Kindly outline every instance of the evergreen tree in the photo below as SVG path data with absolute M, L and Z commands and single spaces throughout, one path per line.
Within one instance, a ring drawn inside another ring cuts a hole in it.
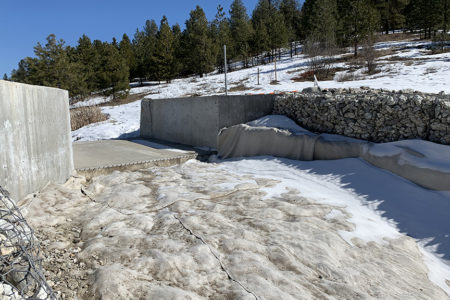
M 333 47 L 336 43 L 336 32 L 338 28 L 338 8 L 336 0 L 306 0 L 303 8 L 302 21 L 304 32 L 304 37 L 311 41 L 317 42 L 326 48 Z
M 156 37 L 158 32 L 158 27 L 156 21 L 152 19 L 153 20 L 146 20 L 144 30 L 146 36 L 149 37 Z
M 213 45 L 208 25 L 208 21 L 203 10 L 200 6 L 197 6 L 195 10 L 191 11 L 190 17 L 186 22 L 186 51 L 187 49 L 186 58 L 187 68 L 191 73 L 203 76 L 203 74 L 210 72 L 213 70 L 215 59 L 213 55 Z
M 129 38 L 127 34 L 123 34 L 122 40 L 119 44 L 119 50 L 120 54 L 125 60 L 130 71 L 129 79 L 133 79 L 136 74 L 136 61 L 132 45 Z
M 286 30 L 287 28 L 289 42 L 297 41 L 300 37 L 301 31 L 300 33 L 301 28 L 300 26 L 301 14 L 299 8 L 300 6 L 297 0 L 281 0 L 279 7 L 279 9 L 284 19 Z
M 407 21 L 409 29 L 418 29 L 423 30 L 425 34 L 425 38 L 431 38 L 433 32 L 435 33 L 438 29 L 442 29 L 447 26 L 449 9 L 448 8 L 448 0 L 435 0 L 431 1 L 421 0 L 412 0 L 406 8 Z M 447 6 L 447 9 L 444 8 Z
M 180 73 L 183 69 L 183 58 L 182 60 L 184 50 L 182 45 L 182 33 L 180 25 L 177 23 L 172 27 L 172 31 L 174 38 L 174 58 L 175 56 L 174 65 L 174 73 L 179 77 Z
M 233 51 L 233 47 L 230 26 L 229 19 L 227 18 L 223 8 L 220 4 L 217 8 L 217 13 L 214 20 L 211 25 L 212 29 L 212 32 L 214 43 L 216 50 L 216 64 L 219 68 L 219 72 L 223 72 L 224 68 L 224 57 L 223 46 L 226 45 L 227 47 L 227 57 L 229 58 Z
M 95 91 L 97 88 L 96 68 L 99 63 L 99 56 L 94 47 L 90 39 L 85 34 L 78 40 L 78 44 L 75 50 L 75 59 L 81 66 L 82 72 L 86 79 L 87 91 Z
M 4 73 L 3 78 L 3 80 L 8 81 L 9 80 L 7 75 L 8 74 Z
M 347 42 L 354 46 L 354 55 L 357 56 L 358 52 L 358 46 L 364 41 L 372 38 L 373 34 L 379 27 L 379 16 L 377 10 L 370 4 L 369 0 L 345 0 L 340 8 L 340 12 L 342 20 L 342 28 L 340 40 L 343 44 Z
M 401 29 L 406 25 L 406 18 L 404 14 L 404 10 L 410 0 L 371 0 L 373 6 L 378 10 L 380 17 L 380 21 L 383 31 L 387 34 L 390 30 Z
M 97 70 L 98 88 L 101 89 L 109 90 L 114 99 L 129 88 L 129 80 L 128 82 L 129 70 L 126 61 L 120 54 L 118 49 L 112 44 L 106 42 L 102 43 L 95 43 L 96 48 L 100 55 L 100 63 Z
M 85 77 L 81 69 L 81 65 L 69 57 L 68 53 L 74 51 L 70 51 L 64 46 L 65 42 L 62 40 L 57 41 L 55 35 L 52 34 L 47 37 L 47 42 L 44 47 L 39 43 L 34 47 L 34 51 L 36 58 L 26 58 L 19 63 L 19 69 L 13 71 L 13 80 L 26 83 L 55 87 L 68 90 L 71 96 L 81 94 L 85 95 L 87 92 L 87 87 L 85 81 Z
M 161 21 L 160 27 L 159 31 L 157 35 L 157 39 L 156 50 L 154 56 L 154 63 L 156 67 L 156 77 L 158 81 L 164 80 L 169 82 L 175 77 L 176 73 L 175 60 L 175 39 L 172 31 L 169 25 L 166 17 L 164 16 Z
M 236 57 L 243 58 L 246 68 L 248 65 L 248 58 L 250 51 L 249 42 L 252 36 L 252 28 L 247 14 L 246 9 L 241 0 L 234 0 L 231 5 L 230 14 L 230 25 L 231 35 L 233 40 L 234 50 L 232 57 Z

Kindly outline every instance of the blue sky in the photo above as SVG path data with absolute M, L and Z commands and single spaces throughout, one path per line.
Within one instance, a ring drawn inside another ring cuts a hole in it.
M 209 20 L 215 16 L 217 5 L 221 4 L 228 12 L 232 0 L 215 1 L 211 0 L 167 0 L 163 1 L 141 0 L 122 1 L 114 0 L 78 0 L 74 1 L 60 0 L 2 0 L 0 11 L 0 80 L 5 72 L 9 76 L 12 69 L 17 68 L 17 63 L 26 56 L 33 56 L 33 47 L 40 41 L 43 45 L 47 36 L 52 33 L 58 38 L 62 38 L 70 45 L 76 45 L 78 38 L 83 34 L 88 35 L 92 40 L 97 39 L 110 42 L 113 36 L 120 40 L 124 32 L 132 38 L 137 27 L 142 28 L 146 19 L 156 19 L 158 26 L 163 14 L 167 16 L 171 25 L 177 22 L 182 26 L 189 16 L 189 12 L 198 4 L 204 9 Z M 250 15 L 258 0 L 243 0 Z

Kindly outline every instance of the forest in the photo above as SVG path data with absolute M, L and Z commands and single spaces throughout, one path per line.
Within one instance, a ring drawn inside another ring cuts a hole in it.
M 290 49 L 291 55 L 296 54 L 298 43 L 302 43 L 304 53 L 310 55 L 330 55 L 339 48 L 352 47 L 355 57 L 362 46 L 373 47 L 374 36 L 398 31 L 420 33 L 422 38 L 438 42 L 449 41 L 449 26 L 450 0 L 305 0 L 302 4 L 297 0 L 259 0 L 250 16 L 241 0 L 234 0 L 228 10 L 219 5 L 214 20 L 208 20 L 203 9 L 199 6 L 192 10 L 183 28 L 178 24 L 171 26 L 164 15 L 158 24 L 155 20 L 146 20 L 142 29 L 137 29 L 132 38 L 124 33 L 119 42 L 115 37 L 111 42 L 90 39 L 86 34 L 80 37 L 76 46 L 70 46 L 50 33 L 44 46 L 39 42 L 34 48 L 35 56 L 22 59 L 9 78 L 5 73 L 4 80 L 62 88 L 68 90 L 72 98 L 84 98 L 95 92 L 120 97 L 126 95 L 130 82 L 135 81 L 141 82 L 146 81 L 169 82 L 175 78 L 196 75 L 201 77 L 215 70 L 222 73 L 224 69 L 223 45 L 227 45 L 227 63 L 242 61 L 242 68 L 267 63 L 277 59 L 281 49 Z

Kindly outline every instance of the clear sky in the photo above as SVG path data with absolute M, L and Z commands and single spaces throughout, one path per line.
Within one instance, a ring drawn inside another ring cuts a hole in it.
M 116 37 L 119 42 L 124 32 L 132 38 L 136 28 L 143 28 L 146 19 L 155 19 L 158 25 L 163 15 L 166 15 L 171 25 L 178 23 L 184 28 L 184 22 L 188 19 L 190 11 L 198 4 L 204 9 L 209 21 L 214 18 L 218 4 L 222 5 L 228 13 L 232 0 L 133 0 L 125 1 L 107 0 L 0 0 L 0 80 L 5 72 L 9 77 L 12 69 L 17 68 L 18 61 L 27 56 L 34 56 L 33 47 L 39 42 L 45 45 L 46 37 L 50 34 L 55 34 L 58 39 L 63 38 L 68 45 L 75 46 L 79 37 L 85 34 L 93 40 L 111 41 L 112 37 Z M 243 0 L 250 16 L 258 0 Z

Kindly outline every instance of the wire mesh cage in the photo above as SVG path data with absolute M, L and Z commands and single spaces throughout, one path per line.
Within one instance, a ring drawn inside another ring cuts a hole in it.
M 9 193 L 0 186 L 0 274 L 1 278 L 0 287 L 0 296 L 4 299 L 56 299 L 55 295 L 47 283 L 43 274 L 39 245 L 34 235 L 33 231 L 12 199 L 10 198 Z

